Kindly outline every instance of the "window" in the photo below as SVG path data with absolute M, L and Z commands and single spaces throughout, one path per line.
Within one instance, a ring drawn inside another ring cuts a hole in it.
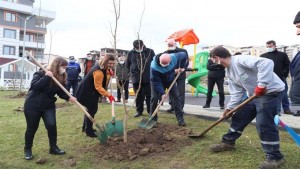
M 3 49 L 3 54 L 6 55 L 15 55 L 15 47 L 11 46 L 4 46 Z
M 9 38 L 16 39 L 16 30 L 6 29 L 4 29 L 4 38 Z
M 33 42 L 34 40 L 34 35 L 32 34 L 28 34 L 26 33 L 25 37 L 25 41 Z
M 9 21 L 16 22 L 17 21 L 16 18 L 16 13 L 5 11 L 4 14 L 4 19 L 5 21 Z

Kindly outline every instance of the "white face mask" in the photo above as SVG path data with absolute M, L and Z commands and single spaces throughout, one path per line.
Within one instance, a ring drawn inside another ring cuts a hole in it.
M 135 49 L 136 52 L 140 53 L 144 50 L 143 49 L 137 50 L 139 49 Z
M 66 69 L 62 67 L 60 67 L 59 70 L 59 74 L 61 75 L 65 73 L 66 71 Z
M 92 56 L 88 56 L 87 59 L 88 60 L 92 60 Z
M 119 60 L 120 65 L 121 64 L 124 64 L 126 62 L 123 60 Z
M 176 46 L 171 46 L 173 47 L 168 47 L 169 50 L 175 50 L 176 48 Z
M 273 52 L 274 50 L 274 48 L 266 48 L 267 52 Z

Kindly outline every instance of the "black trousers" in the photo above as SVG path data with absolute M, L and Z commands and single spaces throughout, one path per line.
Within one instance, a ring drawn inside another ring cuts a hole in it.
M 150 112 L 150 104 L 151 94 L 151 90 L 150 83 L 141 83 L 141 87 L 139 93 L 137 94 L 136 103 L 136 109 L 137 113 L 138 113 L 142 114 L 144 110 L 144 101 L 146 101 L 148 115 Z M 137 83 L 133 83 L 133 88 L 136 94 L 137 89 L 138 91 L 139 84 Z
M 183 119 L 183 112 L 181 104 L 179 100 L 177 88 L 176 84 L 176 82 L 170 90 L 169 93 L 170 99 L 171 99 L 174 106 L 175 112 L 176 117 L 178 121 L 184 120 Z M 151 85 L 151 115 L 155 110 L 157 106 L 160 99 L 161 99 L 161 95 L 155 90 L 153 85 Z M 158 117 L 157 115 L 152 119 L 156 121 L 157 121 Z M 168 87 L 164 86 L 165 89 Z
M 119 80 L 119 83 L 122 87 L 123 85 L 125 96 L 125 100 L 128 100 L 129 94 L 129 90 L 128 89 L 129 85 L 129 81 L 128 80 L 124 80 L 124 81 Z M 118 86 L 117 93 L 117 99 L 120 100 L 121 98 L 121 90 Z
M 68 91 L 70 92 L 71 87 L 72 89 L 72 95 L 75 95 L 78 85 L 78 81 L 76 80 L 69 80 L 68 82 L 67 80 L 67 85 L 66 86 Z
M 95 100 L 97 101 L 92 101 L 95 103 L 91 103 L 84 105 L 86 104 L 82 104 L 87 108 L 89 114 L 90 114 L 92 118 L 94 118 L 96 113 L 97 113 L 98 109 L 98 100 L 100 99 Z M 85 132 L 89 134 L 94 133 L 93 128 L 93 123 L 85 114 L 84 116 L 84 120 L 83 127 L 85 127 Z
M 36 132 L 39 126 L 40 119 L 42 118 L 43 120 L 48 133 L 49 145 L 50 146 L 55 146 L 57 143 L 57 134 L 56 117 L 56 113 L 55 106 L 54 108 L 43 110 L 29 110 L 25 109 L 24 112 L 26 120 L 27 126 L 25 134 L 25 149 L 29 149 L 32 148 L 33 144 L 33 140 Z
M 177 79 L 176 83 L 177 87 L 178 94 L 179 100 L 179 101 L 181 104 L 181 108 L 183 109 L 185 102 L 185 79 Z M 170 94 L 169 104 L 171 105 L 171 109 L 174 109 L 175 105 L 174 107 L 175 104 L 172 103 L 172 98 L 170 97 L 172 97 Z
M 217 84 L 219 96 L 219 105 L 223 107 L 224 105 L 225 98 L 224 93 L 224 78 L 208 78 L 208 90 L 206 102 L 206 105 L 210 105 L 212 98 L 212 94 L 215 83 Z

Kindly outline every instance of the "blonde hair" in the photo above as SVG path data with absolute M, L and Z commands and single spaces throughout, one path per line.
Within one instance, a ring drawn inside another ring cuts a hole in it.
M 61 57 L 58 57 L 54 59 L 48 68 L 48 70 L 52 72 L 54 77 L 62 84 L 66 84 L 66 80 L 67 76 L 66 72 L 62 74 L 60 74 L 60 67 L 62 66 L 66 66 L 68 65 L 68 61 L 65 59 Z M 55 84 L 52 80 L 51 82 L 51 85 Z

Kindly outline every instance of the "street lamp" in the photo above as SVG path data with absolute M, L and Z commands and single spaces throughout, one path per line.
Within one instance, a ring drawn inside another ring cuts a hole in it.
M 17 17 L 23 20 L 24 20 L 24 25 L 23 40 L 23 46 L 22 55 L 22 59 L 21 66 L 22 70 L 20 82 L 20 91 L 19 89 L 20 93 L 22 90 L 22 88 L 23 84 L 22 86 L 23 81 L 24 67 L 25 50 L 25 44 L 26 28 L 27 20 L 28 20 L 35 16 L 36 15 L 31 15 L 26 17 L 25 19 L 17 15 L 16 15 Z

